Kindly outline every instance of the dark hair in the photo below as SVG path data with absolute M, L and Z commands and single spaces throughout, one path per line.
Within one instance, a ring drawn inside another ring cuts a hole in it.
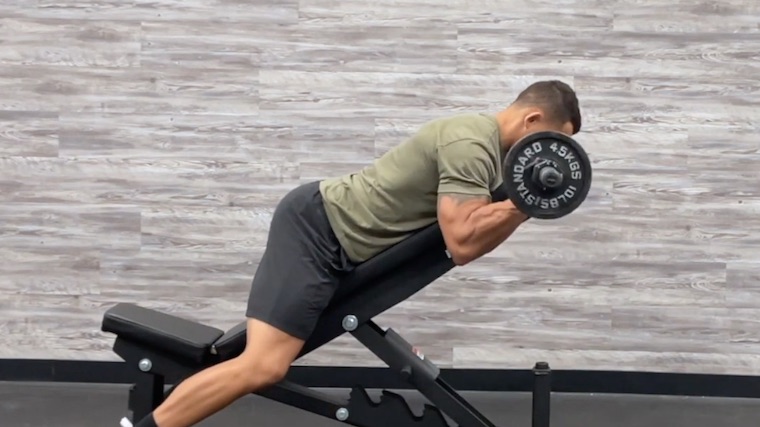
M 561 123 L 571 122 L 573 127 L 573 134 L 580 132 L 582 122 L 579 107 L 579 103 L 575 92 L 570 86 L 563 82 L 556 80 L 549 80 L 547 81 L 540 81 L 532 84 L 522 91 L 515 100 L 515 103 L 529 105 L 539 107 L 549 116 L 549 120 L 555 120 Z

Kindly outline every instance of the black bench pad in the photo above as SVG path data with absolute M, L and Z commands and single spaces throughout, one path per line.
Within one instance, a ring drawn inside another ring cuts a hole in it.
M 215 342 L 214 347 L 216 353 L 221 360 L 226 360 L 236 356 L 244 351 L 247 339 L 247 321 L 243 321 L 230 329 L 219 339 Z
M 127 303 L 119 303 L 105 312 L 101 329 L 105 332 L 110 332 L 125 340 L 147 346 L 160 351 L 185 358 L 197 363 L 201 363 L 209 353 L 210 347 L 225 333 L 221 330 L 168 314 Z

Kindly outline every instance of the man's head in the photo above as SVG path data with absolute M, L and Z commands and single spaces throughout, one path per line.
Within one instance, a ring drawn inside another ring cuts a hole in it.
M 529 134 L 542 131 L 553 131 L 573 135 L 579 132 L 581 128 L 581 116 L 577 97 L 573 89 L 565 83 L 555 80 L 535 82 L 522 91 L 511 105 L 496 115 L 500 128 L 500 136 L 502 144 L 505 148 L 509 148 L 518 140 Z

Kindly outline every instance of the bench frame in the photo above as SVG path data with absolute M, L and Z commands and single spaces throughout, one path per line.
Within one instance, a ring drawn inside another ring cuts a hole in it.
M 426 404 L 422 415 L 414 415 L 403 397 L 385 389 L 379 402 L 375 402 L 362 386 L 354 386 L 348 399 L 341 399 L 286 380 L 256 394 L 300 409 L 360 427 L 383 427 L 388 425 L 438 427 L 449 426 L 444 414 L 461 427 L 495 427 L 488 419 L 473 407 L 440 377 L 440 369 L 392 329 L 384 330 L 371 320 L 358 324 L 356 316 L 348 315 L 340 322 L 343 328 L 388 365 L 390 375 L 399 375 L 429 400 L 433 405 Z M 160 405 L 168 394 L 164 391 L 166 384 L 177 384 L 187 377 L 215 363 L 209 363 L 202 366 L 190 366 L 146 347 L 117 338 L 113 350 L 138 371 L 138 376 L 129 393 L 128 408 L 133 422 L 142 419 Z
M 392 329 L 384 330 L 371 319 L 410 297 L 454 267 L 436 223 L 419 232 L 402 243 L 404 249 L 378 255 L 378 260 L 364 269 L 339 289 L 330 305 L 323 312 L 312 335 L 307 341 L 298 357 L 305 355 L 347 332 L 388 365 L 389 374 L 400 376 L 423 395 L 432 404 L 426 404 L 421 415 L 414 414 L 404 398 L 384 389 L 378 403 L 371 399 L 364 387 L 358 385 L 353 388 L 348 399 L 340 399 L 295 383 L 287 379 L 255 394 L 310 412 L 360 427 L 384 427 L 390 424 L 399 427 L 450 427 L 447 417 L 460 427 L 495 427 L 488 419 L 471 405 L 440 377 L 440 369 Z M 154 411 L 172 391 L 164 392 L 167 384 L 177 385 L 184 379 L 206 368 L 239 355 L 245 346 L 245 321 L 225 333 L 210 327 L 128 304 L 119 304 L 106 312 L 101 330 L 116 334 L 113 350 L 129 365 L 136 369 L 136 379 L 129 392 L 128 406 L 129 418 L 135 423 Z M 155 340 L 157 336 L 171 340 L 175 335 L 158 324 L 165 322 L 176 324 L 184 322 L 183 328 L 204 332 L 201 342 L 193 341 L 193 355 L 184 357 L 164 341 L 158 346 Z M 536 380 L 541 399 L 537 407 L 534 390 L 534 426 L 548 427 L 548 382 Z M 536 426 L 536 407 L 546 422 Z M 548 369 L 540 369 L 537 378 L 544 377 Z M 378 265 L 382 265 L 382 274 L 377 271 Z

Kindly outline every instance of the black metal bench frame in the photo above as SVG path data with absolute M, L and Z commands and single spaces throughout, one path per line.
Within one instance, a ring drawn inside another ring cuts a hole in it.
M 422 415 L 415 415 L 401 395 L 384 390 L 380 402 L 375 402 L 361 385 L 354 387 L 348 399 L 340 399 L 286 380 L 256 394 L 294 407 L 360 427 L 411 426 L 438 427 L 451 426 L 445 417 L 462 427 L 494 427 L 493 423 L 472 406 L 441 378 L 439 368 L 391 329 L 384 330 L 371 319 L 410 297 L 454 267 L 436 223 L 362 265 L 346 278 L 331 303 L 320 318 L 314 333 L 306 343 L 299 357 L 307 354 L 347 332 L 387 364 L 390 374 L 400 375 L 432 403 L 426 405 Z M 164 389 L 167 384 L 178 384 L 185 378 L 205 368 L 240 354 L 245 346 L 245 322 L 240 323 L 227 332 L 167 314 L 130 304 L 117 304 L 105 313 L 101 330 L 116 334 L 113 350 L 128 364 L 135 367 L 137 378 L 129 393 L 128 410 L 133 424 L 156 409 L 166 397 Z M 534 420 L 546 418 L 544 426 L 548 426 L 548 369 L 537 370 L 546 380 L 536 381 L 540 395 L 546 397 L 539 402 L 534 397 Z

